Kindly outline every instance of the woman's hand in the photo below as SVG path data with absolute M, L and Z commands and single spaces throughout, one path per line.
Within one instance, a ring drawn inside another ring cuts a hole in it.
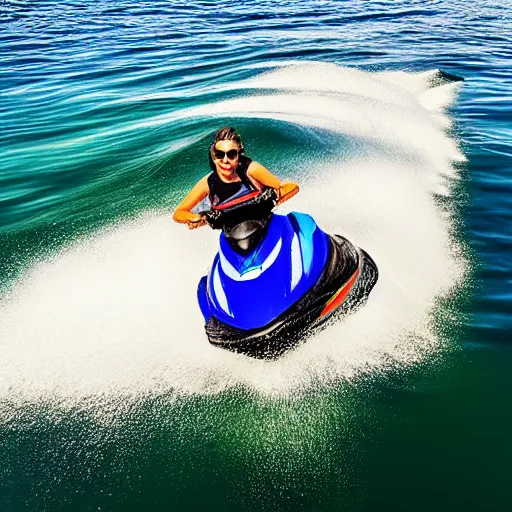
M 207 181 L 208 176 L 205 176 L 197 183 L 178 206 L 173 214 L 173 218 L 177 223 L 186 223 L 191 230 L 206 224 L 206 220 L 201 215 L 193 213 L 190 210 L 194 208 L 198 204 L 209 194 L 209 189 Z
M 202 226 L 206 224 L 207 222 L 204 216 L 185 210 L 181 210 L 177 209 L 174 214 L 173 217 L 176 222 L 187 224 L 190 229 L 195 229 Z
M 286 201 L 298 193 L 300 189 L 299 188 L 298 184 L 291 182 L 282 182 L 277 190 L 278 196 L 278 200 L 276 205 L 279 205 Z
M 198 214 L 192 214 L 191 212 L 189 219 L 187 220 L 187 224 L 189 229 L 195 229 L 202 226 L 206 225 L 207 222 L 205 217 Z

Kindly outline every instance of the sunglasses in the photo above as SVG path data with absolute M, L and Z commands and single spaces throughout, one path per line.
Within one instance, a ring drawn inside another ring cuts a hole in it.
M 213 154 L 214 152 L 215 159 L 222 160 L 226 155 L 229 160 L 234 160 L 238 155 L 238 150 L 236 149 L 232 149 L 226 152 L 220 150 L 214 149 Z

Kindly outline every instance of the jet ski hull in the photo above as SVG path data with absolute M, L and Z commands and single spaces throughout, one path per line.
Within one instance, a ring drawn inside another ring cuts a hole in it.
M 223 322 L 211 314 L 206 322 L 205 328 L 210 344 L 235 352 L 258 358 L 270 359 L 275 358 L 303 341 L 312 332 L 330 318 L 351 313 L 365 303 L 378 278 L 378 269 L 372 258 L 363 250 L 356 247 L 340 235 L 328 236 L 329 252 L 326 265 L 315 285 L 295 303 L 267 325 L 256 329 L 240 329 Z M 198 292 L 201 305 L 201 295 L 207 296 L 206 277 L 200 283 Z

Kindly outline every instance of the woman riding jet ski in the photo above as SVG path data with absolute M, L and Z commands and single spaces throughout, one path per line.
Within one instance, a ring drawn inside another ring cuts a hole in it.
M 227 127 L 218 132 L 210 150 L 210 162 L 213 172 L 199 181 L 175 211 L 174 219 L 194 228 L 207 223 L 215 229 L 222 229 L 219 249 L 209 274 L 201 279 L 198 289 L 198 301 L 206 323 L 205 327 L 208 338 L 212 344 L 236 352 L 262 358 L 273 358 L 300 342 L 311 328 L 321 324 L 333 315 L 352 311 L 365 302 L 378 277 L 377 267 L 368 254 L 339 235 L 329 236 L 320 229 L 309 215 L 293 212 L 285 216 L 272 213 L 273 208 L 297 193 L 300 188 L 294 183 L 283 184 L 265 168 L 245 157 L 240 137 L 233 128 Z M 211 210 L 201 215 L 190 212 L 205 196 L 210 196 Z

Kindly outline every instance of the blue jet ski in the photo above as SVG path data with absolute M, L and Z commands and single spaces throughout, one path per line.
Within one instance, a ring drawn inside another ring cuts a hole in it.
M 220 246 L 208 275 L 201 279 L 198 288 L 198 302 L 205 320 L 205 330 L 210 343 L 219 347 L 258 358 L 274 358 L 301 342 L 312 330 L 334 315 L 342 315 L 353 311 L 365 303 L 378 278 L 378 271 L 375 263 L 367 253 L 339 235 L 330 236 L 319 228 L 310 215 L 296 212 L 283 215 L 271 213 L 277 202 L 274 190 L 250 191 L 242 189 L 239 193 L 203 214 L 212 228 L 221 229 Z

